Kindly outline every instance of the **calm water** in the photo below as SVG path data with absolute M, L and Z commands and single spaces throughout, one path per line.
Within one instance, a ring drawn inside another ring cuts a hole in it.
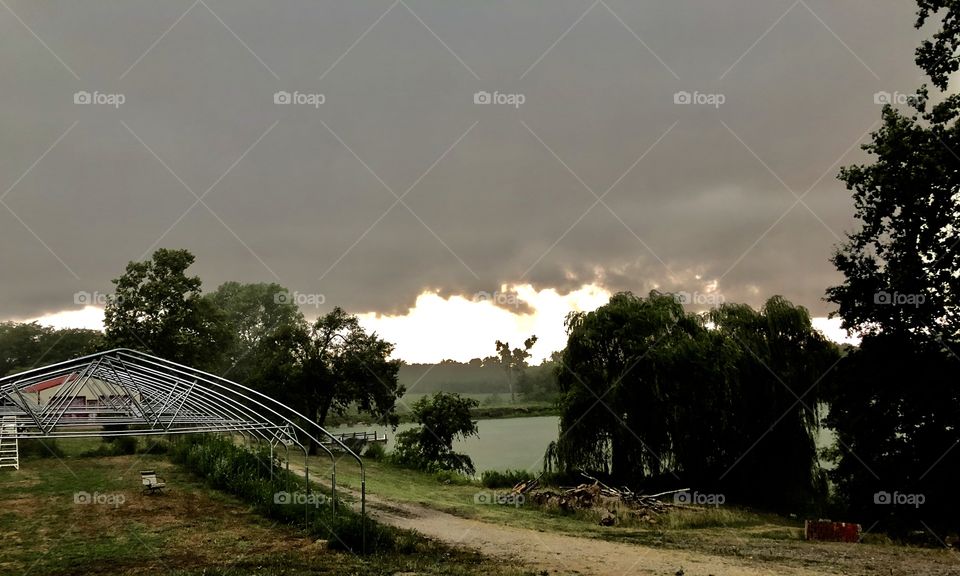
M 485 470 L 524 469 L 538 473 L 542 468 L 542 457 L 549 443 L 556 440 L 558 436 L 559 418 L 554 416 L 538 417 L 510 418 L 478 421 L 479 436 L 456 442 L 454 446 L 456 451 L 470 456 L 476 468 L 478 475 Z M 415 424 L 401 424 L 394 433 L 389 427 L 377 426 L 341 426 L 329 429 L 334 433 L 339 433 L 376 430 L 380 434 L 386 433 L 388 439 L 387 449 L 392 451 L 396 433 L 413 427 Z M 817 439 L 818 449 L 835 443 L 835 434 L 830 429 L 821 429 Z M 824 468 L 831 468 L 830 463 L 822 462 Z
M 521 469 L 539 471 L 542 467 L 542 457 L 549 443 L 556 440 L 558 436 L 559 418 L 554 416 L 511 418 L 478 421 L 479 436 L 462 441 L 455 442 L 454 449 L 471 457 L 478 474 L 486 470 Z M 392 451 L 396 433 L 414 427 L 414 424 L 401 424 L 394 433 L 389 427 L 375 426 L 341 426 L 329 429 L 333 433 L 339 433 L 375 430 L 380 433 L 386 433 L 388 440 L 387 449 Z

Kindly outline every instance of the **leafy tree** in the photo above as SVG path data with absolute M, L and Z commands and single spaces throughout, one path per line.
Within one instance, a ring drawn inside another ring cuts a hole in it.
M 811 327 L 809 312 L 778 297 L 771 298 L 760 312 L 743 305 L 725 305 L 706 315 L 688 314 L 672 295 L 653 292 L 645 299 L 626 292 L 614 295 L 607 304 L 592 312 L 571 314 L 567 319 L 568 345 L 563 352 L 559 378 L 561 390 L 561 438 L 553 452 L 563 469 L 587 468 L 629 485 L 692 485 L 698 489 L 719 491 L 742 502 L 776 508 L 809 505 L 824 489 L 813 438 L 817 423 L 818 382 L 836 357 L 836 348 Z
M 222 354 L 231 337 L 222 315 L 215 305 L 201 296 L 201 279 L 196 276 L 187 276 L 186 271 L 194 262 L 194 256 L 187 250 L 158 249 L 146 262 L 129 262 L 124 274 L 113 282 L 116 286 L 116 294 L 108 301 L 105 311 L 106 340 L 109 346 L 138 349 L 177 362 L 203 369 L 214 369 L 220 365 Z
M 440 392 L 430 397 L 422 397 L 411 408 L 415 420 L 420 426 L 397 434 L 396 446 L 392 456 L 393 460 L 399 464 L 429 471 L 452 470 L 473 476 L 476 470 L 469 456 L 453 452 L 453 442 L 457 439 L 464 439 L 478 434 L 477 423 L 471 419 L 470 410 L 480 404 L 476 400 L 463 398 L 456 394 Z
M 561 401 L 561 438 L 557 448 L 564 468 L 582 467 L 609 474 L 619 480 L 659 477 L 670 467 L 663 459 L 669 453 L 669 433 L 667 429 L 667 416 L 672 410 L 666 388 L 660 386 L 661 368 L 668 352 L 674 349 L 664 339 L 675 340 L 691 337 L 703 328 L 701 323 L 685 314 L 681 305 L 671 296 L 652 292 L 647 300 L 628 293 L 616 293 L 607 304 L 592 312 L 571 313 L 567 319 L 568 344 L 563 353 L 559 384 L 563 395 Z
M 524 341 L 524 347 L 511 349 L 508 342 L 502 342 L 498 340 L 495 343 L 500 366 L 504 370 L 511 396 L 511 402 L 515 402 L 515 397 L 514 384 L 517 374 L 522 374 L 528 365 L 527 359 L 531 356 L 530 349 L 534 346 L 538 338 L 534 335 Z
M 400 360 L 389 360 L 395 346 L 373 334 L 366 334 L 355 315 L 350 315 L 336 306 L 333 311 L 319 318 L 312 328 L 304 365 L 304 379 L 299 391 L 309 414 L 322 426 L 331 411 L 341 415 L 352 406 L 394 426 L 400 421 L 394 410 L 396 401 L 405 391 L 398 381 Z
M 233 336 L 228 349 L 224 351 L 220 373 L 230 378 L 258 389 L 266 387 L 264 380 L 271 362 L 278 359 L 278 342 L 291 338 L 291 334 L 307 334 L 308 326 L 298 307 L 287 295 L 288 290 L 274 283 L 243 284 L 231 281 L 223 284 L 214 292 L 204 297 L 223 313 L 225 325 Z M 295 349 L 301 346 L 288 342 Z
M 826 495 L 825 479 L 820 469 L 815 441 L 820 422 L 820 411 L 827 388 L 824 381 L 840 357 L 838 348 L 813 328 L 808 310 L 776 296 L 769 299 L 759 312 L 745 305 L 723 305 L 708 315 L 727 350 L 732 351 L 736 379 L 729 402 L 729 423 L 722 441 L 729 446 L 734 446 L 739 463 L 726 462 L 725 478 L 730 492 L 764 507 L 775 508 L 817 501 Z
M 834 475 L 843 501 L 861 518 L 898 530 L 924 529 L 924 525 L 957 529 L 960 506 L 954 483 L 960 472 L 960 428 L 960 396 L 955 375 L 960 367 L 960 316 L 957 305 L 960 292 L 960 168 L 960 96 L 946 93 L 935 102 L 926 87 L 920 88 L 909 116 L 887 105 L 882 112 L 883 124 L 864 149 L 874 157 L 873 164 L 845 168 L 839 176 L 853 193 L 860 228 L 848 235 L 831 260 L 845 278 L 843 284 L 827 289 L 827 299 L 837 305 L 844 327 L 864 334 L 860 347 L 849 352 L 838 369 L 828 423 L 838 431 L 838 463 Z M 917 29 L 933 18 L 941 18 L 940 29 L 917 49 L 916 61 L 940 91 L 945 91 L 960 62 L 960 2 L 944 0 L 918 0 Z M 911 508 L 874 504 L 874 492 L 924 493 L 926 505 Z
M 400 422 L 395 410 L 396 400 L 406 392 L 397 379 L 401 361 L 389 359 L 394 345 L 373 334 L 366 334 L 356 318 L 338 307 L 321 318 L 311 327 L 297 321 L 285 322 L 269 333 L 257 347 L 256 362 L 250 374 L 251 382 L 263 392 L 288 404 L 323 427 L 330 413 L 343 414 L 351 407 L 371 415 L 380 421 L 395 426 Z

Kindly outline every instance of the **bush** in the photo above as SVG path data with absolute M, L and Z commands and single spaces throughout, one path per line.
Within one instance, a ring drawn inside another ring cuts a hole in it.
M 106 457 L 126 455 L 131 455 L 137 453 L 139 444 L 138 438 L 132 436 L 105 437 L 103 440 L 96 448 L 80 453 L 80 457 Z
M 455 485 L 467 485 L 472 484 L 473 480 L 459 472 L 451 470 L 438 470 L 433 473 L 433 477 L 440 483 L 448 485 L 452 484 Z
M 114 444 L 119 455 L 129 455 L 137 453 L 138 443 L 138 438 L 133 436 L 122 436 L 115 439 Z
M 481 476 L 481 482 L 485 488 L 511 488 L 519 483 L 528 481 L 534 479 L 534 476 L 529 472 L 525 470 L 508 470 L 502 472 L 493 470 L 484 471 Z
M 386 451 L 383 445 L 379 443 L 369 443 L 363 453 L 363 457 L 375 461 L 382 461 L 386 455 Z
M 19 440 L 18 447 L 20 459 L 33 458 L 64 457 L 64 452 L 55 439 L 28 439 L 24 440 Z

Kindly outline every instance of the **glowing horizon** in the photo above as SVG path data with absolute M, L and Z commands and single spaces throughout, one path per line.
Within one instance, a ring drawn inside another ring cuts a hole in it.
M 531 335 L 537 335 L 538 341 L 531 351 L 533 364 L 539 363 L 567 345 L 563 322 L 570 311 L 592 311 L 606 303 L 611 295 L 609 291 L 594 284 L 588 284 L 566 294 L 550 289 L 537 290 L 529 285 L 501 286 L 501 291 L 469 298 L 462 295 L 444 297 L 433 291 L 424 291 L 417 297 L 415 305 L 402 314 L 384 314 L 373 312 L 356 313 L 362 327 L 397 345 L 393 356 L 409 363 L 431 364 L 446 360 L 463 362 L 495 354 L 495 340 L 506 340 L 515 348 Z M 103 308 L 90 305 L 78 310 L 65 310 L 33 318 L 12 320 L 19 322 L 34 322 L 56 328 L 81 328 L 103 331 Z M 860 338 L 846 335 L 837 318 L 813 317 L 813 326 L 834 342 L 857 344 Z

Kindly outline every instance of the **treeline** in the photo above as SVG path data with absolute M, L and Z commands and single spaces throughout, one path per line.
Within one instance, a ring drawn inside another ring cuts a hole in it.
M 510 395 L 510 387 L 507 373 L 500 358 L 496 355 L 483 358 L 476 358 L 463 363 L 452 360 L 444 360 L 436 364 L 405 364 L 400 368 L 399 380 L 409 393 L 429 393 L 444 392 L 464 394 L 473 394 L 484 393 Z M 525 366 L 516 377 L 516 391 L 523 400 L 551 400 L 556 398 L 558 390 L 556 379 L 556 355 L 551 359 L 546 360 L 537 365 Z
M 68 360 L 100 351 L 104 345 L 103 332 L 81 329 L 58 329 L 33 323 L 0 322 L 0 376 L 10 375 L 34 368 Z

